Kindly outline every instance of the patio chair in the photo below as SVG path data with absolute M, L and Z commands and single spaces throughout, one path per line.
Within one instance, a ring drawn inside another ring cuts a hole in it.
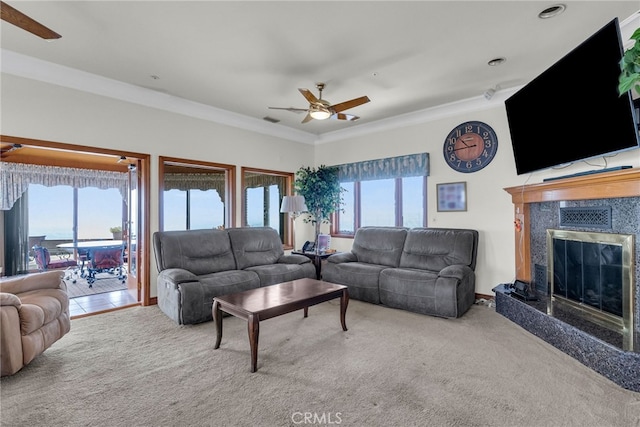
M 43 241 L 46 239 L 46 235 L 43 235 L 39 236 L 29 236 L 28 239 L 29 255 L 30 260 L 35 260 L 35 254 L 33 250 L 34 245 L 35 246 L 41 246 Z
M 87 280 L 90 288 L 97 279 L 95 274 L 105 272 L 118 275 L 118 279 L 124 283 L 126 279 L 123 266 L 124 262 L 123 257 L 124 246 L 119 248 L 113 248 L 95 249 L 91 251 L 89 263 L 87 270 L 88 271 Z
M 74 259 L 64 259 L 52 260 L 49 250 L 45 247 L 36 245 L 32 248 L 34 254 L 37 266 L 39 271 L 56 270 L 60 270 L 64 269 L 65 271 L 64 279 L 68 279 L 76 275 L 78 268 L 77 261 Z

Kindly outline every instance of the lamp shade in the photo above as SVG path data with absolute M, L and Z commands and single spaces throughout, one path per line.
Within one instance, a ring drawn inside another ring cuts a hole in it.
M 299 195 L 294 196 L 283 196 L 280 212 L 297 213 L 304 212 L 308 211 L 305 201 L 304 197 Z

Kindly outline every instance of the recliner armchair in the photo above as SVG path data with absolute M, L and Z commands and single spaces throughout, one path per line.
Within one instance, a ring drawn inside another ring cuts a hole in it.
M 70 331 L 70 324 L 69 301 L 66 284 L 62 279 L 64 272 L 52 270 L 44 272 L 8 277 L 0 279 L 0 366 L 1 376 L 12 375 L 16 373 Z

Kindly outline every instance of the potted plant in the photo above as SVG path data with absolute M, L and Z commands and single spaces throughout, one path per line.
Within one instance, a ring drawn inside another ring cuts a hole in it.
M 112 233 L 114 241 L 115 240 L 122 240 L 122 227 L 120 226 L 115 226 L 110 228 L 110 232 Z
M 635 41 L 633 46 L 626 50 L 620 62 L 621 72 L 619 79 L 618 91 L 620 96 L 630 90 L 635 90 L 635 96 L 640 95 L 640 28 L 635 30 L 630 39 Z
M 329 223 L 330 215 L 337 211 L 343 203 L 342 196 L 342 192 L 347 190 L 342 188 L 338 179 L 338 168 L 321 165 L 317 168 L 307 167 L 303 167 L 296 172 L 296 177 L 294 185 L 297 194 L 303 196 L 308 210 L 308 216 L 302 220 L 306 223 L 312 223 L 315 227 L 315 239 L 317 244 L 321 223 Z

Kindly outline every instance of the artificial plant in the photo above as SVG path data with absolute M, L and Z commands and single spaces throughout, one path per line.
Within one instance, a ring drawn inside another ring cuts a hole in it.
M 305 198 L 305 202 L 308 209 L 308 216 L 302 219 L 306 223 L 312 223 L 315 227 L 315 235 L 316 243 L 320 230 L 321 223 L 328 223 L 331 215 L 335 212 L 341 209 L 341 205 L 343 204 L 342 193 L 345 189 L 341 187 L 338 177 L 338 168 L 321 165 L 317 168 L 309 167 L 302 167 L 296 173 L 296 177 L 294 187 L 297 193 Z
M 618 92 L 621 95 L 634 88 L 637 93 L 640 93 L 640 28 L 635 30 L 630 39 L 635 41 L 633 46 L 626 50 L 620 62 L 621 72 L 619 79 Z

